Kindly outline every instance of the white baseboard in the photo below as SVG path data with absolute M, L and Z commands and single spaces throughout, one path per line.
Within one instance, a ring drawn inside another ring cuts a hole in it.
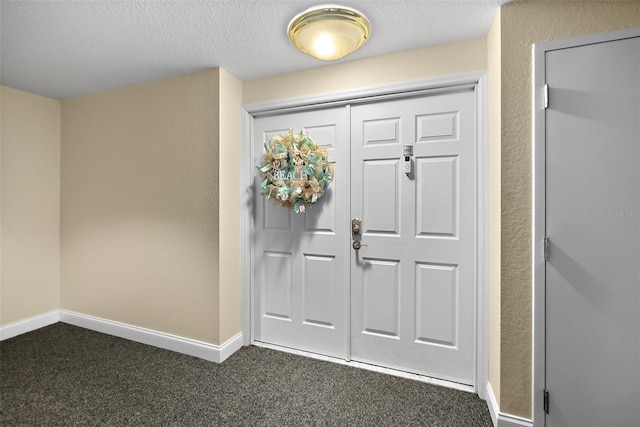
M 498 414 L 498 427 L 533 427 L 533 423 L 532 420 L 527 419 L 513 415 L 507 414 Z
M 0 327 L 0 341 L 14 337 L 58 322 L 62 322 L 87 329 L 127 339 L 141 343 L 189 355 L 218 363 L 222 362 L 242 347 L 242 334 L 239 333 L 221 345 L 216 345 L 135 326 L 66 310 L 56 310 L 41 315 L 35 316 Z
M 485 393 L 487 403 L 490 413 L 494 427 L 498 426 L 499 407 L 496 400 L 495 395 L 493 391 L 490 383 L 487 383 Z
M 8 339 L 55 323 L 60 322 L 59 310 L 55 310 L 43 314 L 34 316 L 5 325 L 0 327 L 0 341 Z
M 501 413 L 496 399 L 491 386 L 488 382 L 486 385 L 486 390 L 487 402 L 494 427 L 533 427 L 533 422 L 531 420 L 509 414 Z
M 87 329 L 131 340 L 137 342 L 189 355 L 218 363 L 222 362 L 242 346 L 242 334 L 240 333 L 221 345 L 217 345 L 152 330 L 123 323 L 65 310 L 60 310 L 60 321 Z

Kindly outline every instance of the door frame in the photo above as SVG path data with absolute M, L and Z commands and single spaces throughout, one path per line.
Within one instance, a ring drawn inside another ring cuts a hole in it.
M 375 101 L 389 100 L 449 91 L 453 87 L 465 87 L 474 88 L 476 112 L 476 210 L 475 214 L 476 228 L 476 280 L 477 286 L 475 291 L 476 307 L 475 325 L 476 329 L 475 356 L 475 392 L 484 399 L 488 377 L 488 365 L 487 260 L 487 232 L 488 226 L 487 203 L 487 71 L 476 71 L 443 77 L 431 78 L 321 94 L 243 105 L 241 112 L 242 201 L 241 208 L 241 312 L 243 345 L 251 345 L 254 341 L 252 326 L 252 318 L 254 298 L 252 294 L 252 276 L 253 196 L 252 184 L 255 167 L 251 162 L 253 146 L 253 118 L 288 112 L 308 111 L 322 107 L 352 105 Z
M 545 418 L 543 393 L 546 383 L 546 354 L 545 350 L 546 336 L 546 262 L 544 256 L 544 240 L 546 232 L 546 125 L 545 105 L 549 101 L 545 92 L 546 76 L 546 53 L 551 51 L 625 39 L 640 36 L 640 27 L 534 44 L 532 48 L 533 80 L 532 107 L 533 151 L 532 155 L 533 213 L 532 223 L 533 231 L 532 245 L 533 321 L 533 348 L 532 352 L 533 362 L 533 423 L 537 426 L 545 426 Z

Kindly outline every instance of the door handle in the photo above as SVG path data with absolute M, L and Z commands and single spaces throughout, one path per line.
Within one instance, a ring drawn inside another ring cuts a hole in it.
M 354 250 L 358 250 L 362 248 L 360 247 L 367 246 L 369 245 L 363 244 L 359 241 L 353 241 L 352 246 Z

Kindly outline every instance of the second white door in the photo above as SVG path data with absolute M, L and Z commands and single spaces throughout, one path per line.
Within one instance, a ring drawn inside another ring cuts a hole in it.
M 475 187 L 475 148 L 474 91 L 470 89 L 424 97 L 352 107 L 351 119 L 351 182 L 352 216 L 362 220 L 361 250 L 352 250 L 351 275 L 351 355 L 352 359 L 472 385 L 474 381 L 475 317 Z M 413 155 L 405 159 L 403 147 L 410 147 Z M 405 173 L 404 165 L 407 160 L 411 163 L 411 173 Z

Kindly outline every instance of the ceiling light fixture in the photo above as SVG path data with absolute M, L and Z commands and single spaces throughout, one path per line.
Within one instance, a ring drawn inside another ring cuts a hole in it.
M 303 52 L 318 59 L 330 61 L 339 59 L 355 51 L 366 42 L 370 34 L 370 24 L 367 18 L 355 9 L 334 5 L 321 5 L 309 9 L 294 17 L 288 27 L 288 36 L 294 46 Z

